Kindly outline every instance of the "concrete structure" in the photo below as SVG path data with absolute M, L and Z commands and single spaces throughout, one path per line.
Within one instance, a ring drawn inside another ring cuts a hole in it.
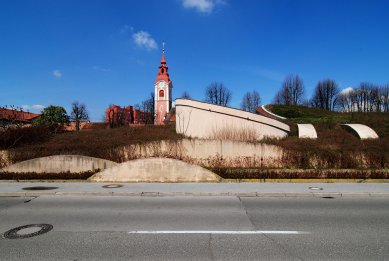
M 188 162 L 204 166 L 214 166 L 214 164 L 220 164 L 227 167 L 261 167 L 282 166 L 283 148 L 274 145 L 258 143 L 258 144 L 245 142 L 222 140 L 209 140 L 187 139 L 173 141 L 167 140 L 157 141 L 141 144 L 132 144 L 117 149 L 116 153 L 125 161 L 142 158 L 153 157 L 166 157 L 183 159 Z M 8 151 L 0 151 L 0 168 L 11 165 L 12 163 Z
M 0 170 L 0 176 L 2 171 L 6 172 L 25 173 L 29 172 L 42 173 L 55 173 L 68 172 L 75 173 L 91 171 L 100 169 L 101 170 L 115 166 L 117 163 L 110 161 L 97 158 L 90 157 L 78 155 L 57 155 L 55 156 L 43 157 L 29 160 L 17 163 L 4 168 Z
M 270 117 L 272 118 L 274 117 L 276 119 L 286 120 L 287 118 L 280 116 L 271 112 L 272 111 L 267 110 L 265 106 L 261 106 L 260 109 L 265 113 L 273 117 Z M 266 116 L 265 114 L 264 116 Z
M 289 126 L 279 121 L 245 111 L 187 99 L 176 99 L 176 132 L 188 137 L 206 139 L 222 139 L 247 138 L 247 140 L 258 140 L 267 137 L 282 138 L 287 136 L 290 130 Z
M 146 159 L 142 159 L 126 162 L 114 167 L 105 170 L 94 175 L 90 179 L 91 181 L 106 182 L 217 182 L 222 179 L 218 176 L 210 171 L 198 166 L 189 164 L 179 160 L 163 158 L 148 158 Z
M 365 125 L 361 124 L 343 124 L 346 128 L 351 129 L 353 133 L 357 135 L 360 139 L 375 139 L 379 138 L 379 137 L 375 131 L 369 127 Z
M 168 72 L 168 66 L 166 65 L 165 54 L 165 50 L 163 47 L 162 57 L 160 62 L 161 64 L 159 67 L 158 74 L 155 81 L 155 124 L 159 125 L 164 124 L 164 121 L 167 115 L 170 111 L 172 107 L 172 89 L 173 85 Z
M 312 139 L 317 139 L 317 133 L 313 125 L 311 124 L 297 124 L 298 128 L 298 132 L 299 138 Z

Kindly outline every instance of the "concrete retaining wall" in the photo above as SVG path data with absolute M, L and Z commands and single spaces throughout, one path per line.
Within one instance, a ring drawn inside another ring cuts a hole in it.
M 274 145 L 262 144 L 256 144 L 244 142 L 216 140 L 184 139 L 176 141 L 157 141 L 144 144 L 138 144 L 130 145 L 117 149 L 122 161 L 153 157 L 165 157 L 185 160 L 186 162 L 208 167 L 214 167 L 218 166 L 227 167 L 277 167 L 282 166 L 283 149 Z M 79 156 L 53 156 L 30 160 L 12 165 L 5 169 L 12 171 L 19 169 L 23 172 L 33 171 L 38 173 L 40 168 L 49 170 L 55 173 L 59 171 L 68 171 L 75 172 L 86 171 L 98 168 L 105 169 L 104 164 L 108 167 L 116 163 L 109 161 L 89 157 Z M 5 164 L 11 164 L 8 159 L 8 154 L 5 150 L 3 153 Z
M 201 167 L 189 164 L 179 160 L 162 158 L 149 158 L 147 159 L 142 159 L 126 162 L 108 169 L 107 169 L 92 176 L 89 180 L 100 182 L 218 182 L 222 179 L 217 175 Z
M 209 167 L 221 166 L 224 167 L 255 167 L 278 166 L 282 163 L 283 149 L 274 145 L 262 144 L 256 144 L 244 142 L 216 140 L 184 139 L 177 141 L 164 141 L 152 142 L 140 145 L 139 144 L 126 146 L 119 151 L 125 161 L 133 159 L 152 157 L 168 157 L 182 159 L 187 162 Z
M 279 121 L 270 118 L 236 109 L 216 105 L 202 102 L 185 99 L 176 99 L 176 132 L 182 134 L 187 137 L 206 139 L 217 139 L 238 138 L 241 140 L 246 137 L 249 139 L 261 139 L 267 137 L 283 138 L 287 136 L 290 130 L 289 126 Z
M 77 173 L 96 170 L 99 169 L 101 170 L 115 166 L 117 163 L 110 161 L 91 157 L 76 155 L 55 155 L 57 156 L 52 156 L 33 159 L 17 163 L 4 168 L 0 170 L 0 171 L 20 173 L 32 172 L 39 173 L 57 173 L 66 172 Z

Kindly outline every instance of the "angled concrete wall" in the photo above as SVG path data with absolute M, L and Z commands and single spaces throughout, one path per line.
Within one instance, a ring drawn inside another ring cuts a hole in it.
M 210 171 L 198 166 L 189 164 L 179 160 L 163 158 L 148 158 L 146 159 L 139 159 L 123 163 L 111 168 L 107 169 L 92 176 L 89 180 L 101 182 L 218 182 L 222 179 L 217 175 Z
M 274 145 L 264 144 L 256 144 L 245 142 L 218 140 L 185 139 L 177 141 L 160 141 L 143 144 L 136 144 L 123 147 L 118 152 L 124 160 L 129 160 L 150 157 L 166 157 L 183 159 L 188 162 L 204 166 L 211 167 L 218 163 L 225 167 L 254 167 L 281 166 L 282 162 L 283 148 Z
M 77 155 L 55 155 L 57 156 L 52 156 L 33 159 L 17 163 L 4 168 L 0 170 L 0 171 L 20 173 L 32 172 L 39 173 L 57 173 L 66 172 L 77 173 L 96 170 L 99 169 L 101 170 L 115 166 L 117 163 L 110 161 L 97 158 L 90 157 Z
M 267 137 L 283 138 L 287 136 L 290 130 L 289 126 L 279 121 L 259 115 L 231 108 L 216 105 L 187 99 L 176 99 L 176 132 L 182 134 L 187 137 L 206 139 L 222 139 L 227 136 L 248 136 L 258 140 Z
M 344 126 L 350 130 L 351 129 L 353 133 L 357 135 L 360 139 L 375 139 L 379 138 L 379 137 L 375 131 L 369 127 L 365 125 L 361 124 L 343 124 L 343 126 Z
M 298 132 L 299 138 L 310 139 L 317 139 L 317 134 L 316 130 L 312 124 L 297 124 L 298 128 Z

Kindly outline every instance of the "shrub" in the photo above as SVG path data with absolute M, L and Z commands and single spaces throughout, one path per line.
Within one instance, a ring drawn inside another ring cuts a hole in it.
M 132 144 L 140 144 L 153 141 L 166 140 L 176 140 L 182 137 L 175 132 L 175 126 L 164 126 L 144 125 L 146 126 L 128 127 L 124 127 L 112 129 L 95 130 L 78 132 L 60 133 L 52 136 L 52 138 L 40 143 L 27 144 L 9 150 L 9 157 L 11 162 L 14 163 L 34 158 L 54 155 L 69 154 L 89 156 L 120 162 L 124 159 L 117 148 Z
M 4 130 L 0 131 L 0 149 L 8 149 L 28 144 L 32 144 L 41 143 L 47 141 L 52 135 L 52 131 L 50 127 L 44 126 L 30 126 L 28 127 L 22 127 L 8 128 Z

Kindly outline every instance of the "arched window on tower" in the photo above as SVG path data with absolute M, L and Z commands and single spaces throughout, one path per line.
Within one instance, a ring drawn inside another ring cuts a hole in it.
M 164 90 L 160 90 L 159 93 L 159 97 L 164 97 Z
M 162 74 L 164 74 L 164 68 L 162 68 L 161 71 Z

